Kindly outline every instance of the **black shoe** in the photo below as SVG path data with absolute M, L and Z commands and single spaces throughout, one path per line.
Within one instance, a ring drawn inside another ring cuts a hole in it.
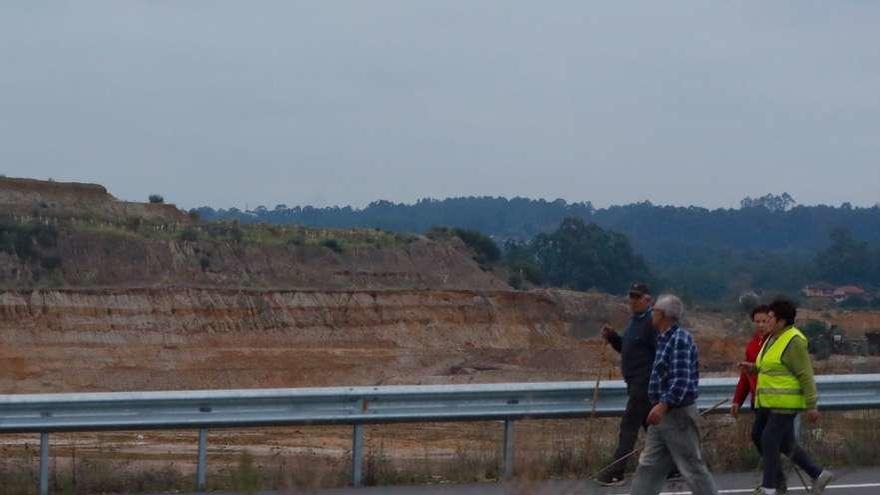
M 676 482 L 683 481 L 684 479 L 683 475 L 676 469 L 674 469 L 674 470 L 667 474 L 666 481 L 669 482 Z
M 787 481 L 784 473 L 778 480 L 776 486 L 776 491 L 777 495 L 783 495 L 788 492 Z
M 600 485 L 605 486 L 620 486 L 625 484 L 625 479 L 623 474 L 612 473 L 608 472 L 604 472 L 597 476 L 595 481 Z

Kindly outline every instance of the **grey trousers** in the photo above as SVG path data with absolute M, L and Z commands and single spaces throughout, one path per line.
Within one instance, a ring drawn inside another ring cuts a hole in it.
M 656 495 L 661 492 L 665 479 L 674 464 L 684 477 L 694 495 L 717 495 L 717 489 L 713 478 L 702 457 L 697 423 L 698 415 L 695 405 L 673 409 L 667 412 L 660 424 L 649 426 L 646 437 L 645 447 L 640 457 L 631 490 L 632 495 Z

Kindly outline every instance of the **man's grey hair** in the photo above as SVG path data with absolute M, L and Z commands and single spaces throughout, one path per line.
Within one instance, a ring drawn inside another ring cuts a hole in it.
M 680 321 L 683 317 L 684 313 L 684 305 L 680 298 L 671 294 L 662 294 L 657 300 L 653 307 L 656 310 L 662 311 L 666 317 L 668 317 L 676 321 Z

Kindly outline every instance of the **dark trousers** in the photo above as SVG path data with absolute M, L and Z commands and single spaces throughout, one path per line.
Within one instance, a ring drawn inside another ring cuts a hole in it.
M 619 459 L 632 452 L 635 446 L 640 428 L 645 428 L 645 423 L 652 406 L 648 398 L 647 384 L 627 384 L 628 400 L 625 411 L 621 420 L 617 448 L 613 459 Z M 623 477 L 629 459 L 610 466 L 608 469 L 612 474 Z
M 776 487 L 778 480 L 784 476 L 781 463 L 780 453 L 790 457 L 792 461 L 813 479 L 817 478 L 822 470 L 797 443 L 795 438 L 794 427 L 795 414 L 786 414 L 774 413 L 765 409 L 756 409 L 755 414 L 755 419 L 752 430 L 752 440 L 762 457 L 764 468 L 762 486 L 768 488 Z

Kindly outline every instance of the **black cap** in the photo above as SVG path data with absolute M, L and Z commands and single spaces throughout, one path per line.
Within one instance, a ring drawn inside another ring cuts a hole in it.
M 638 282 L 632 284 L 629 289 L 628 294 L 641 296 L 647 294 L 651 294 L 647 284 Z

